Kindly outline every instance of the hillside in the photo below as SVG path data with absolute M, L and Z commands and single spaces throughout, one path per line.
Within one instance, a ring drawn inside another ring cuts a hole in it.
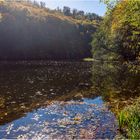
M 0 42 L 0 60 L 14 60 L 47 59 L 81 59 L 85 57 L 90 57 L 91 55 L 90 51 L 91 47 L 90 43 L 92 39 L 91 35 L 95 32 L 97 27 L 98 27 L 99 21 L 94 20 L 76 19 L 70 16 L 66 16 L 63 14 L 55 10 L 50 10 L 44 7 L 40 7 L 29 2 L 24 2 L 18 1 L 20 2 L 0 2 L 0 37 L 1 35 Z

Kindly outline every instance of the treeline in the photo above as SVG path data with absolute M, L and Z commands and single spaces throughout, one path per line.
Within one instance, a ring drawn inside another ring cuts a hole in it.
M 71 8 L 66 6 L 64 6 L 63 9 L 60 9 L 59 7 L 55 10 L 58 11 L 61 13 L 62 13 L 67 16 L 70 16 L 75 19 L 84 20 L 90 20 L 90 21 L 94 20 L 101 21 L 102 19 L 102 17 L 94 13 L 85 13 L 85 12 L 81 10 L 73 9 L 71 11 Z
M 105 1 L 108 7 L 108 10 L 96 34 L 95 35 L 92 43 L 93 47 L 93 56 L 97 59 L 117 60 L 130 61 L 139 61 L 140 59 L 140 1 L 136 0 L 117 0 L 113 2 L 107 0 Z
M 98 24 L 95 25 L 91 23 L 87 22 L 83 20 L 77 20 L 68 16 L 63 15 L 58 12 L 51 11 L 46 8 L 45 4 L 39 5 L 36 2 L 30 3 L 32 1 L 24 2 L 20 1 L 13 2 L 15 1 L 9 2 L 0 3 L 0 60 L 18 60 L 23 59 L 27 60 L 32 59 L 81 59 L 87 57 L 91 57 L 91 47 L 90 43 L 92 40 L 92 34 L 96 31 Z
M 77 10 L 76 8 L 72 9 L 70 7 L 66 6 L 62 7 L 64 8 L 62 9 L 58 7 L 54 10 L 49 9 L 46 4 L 47 3 L 40 1 L 42 2 L 39 2 L 35 0 L 15 0 L 15 1 L 20 3 L 24 3 L 23 2 L 36 7 L 41 8 L 47 9 L 48 11 L 53 12 L 57 12 L 63 14 L 63 15 L 71 17 L 75 19 L 82 20 L 87 20 L 91 21 L 95 20 L 99 22 L 102 20 L 102 17 L 94 13 L 86 13 L 82 10 Z M 8 2 L 13 2 L 14 0 L 6 0 Z
M 66 6 L 62 7 L 64 8 L 62 9 L 58 7 L 54 10 L 50 10 L 47 6 L 46 3 L 41 1 L 42 2 L 38 2 L 35 0 L 25 0 L 27 1 L 23 0 L 24 1 L 20 0 L 16 2 L 25 2 L 32 5 L 33 6 L 40 8 L 48 9 L 50 12 L 58 12 L 65 15 L 65 16 L 69 16 L 75 19 L 84 20 L 91 20 L 89 21 L 95 20 L 99 21 L 102 20 L 102 17 L 94 13 L 86 13 L 82 10 L 72 9 L 70 7 Z M 10 0 L 6 0 L 9 1 L 10 3 Z

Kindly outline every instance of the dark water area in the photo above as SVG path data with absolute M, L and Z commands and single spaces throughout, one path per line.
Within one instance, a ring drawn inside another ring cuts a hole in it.
M 131 91 L 132 95 L 137 95 L 139 91 L 139 76 L 137 71 L 135 74 L 127 71 L 125 65 L 123 68 L 115 64 L 86 62 L 62 62 L 52 61 L 48 62 L 42 61 L 35 61 L 31 62 L 1 62 L 0 67 L 0 138 L 19 139 L 35 139 L 39 138 L 41 139 L 45 138 L 50 139 L 77 139 L 114 138 L 118 132 L 118 125 L 113 111 L 112 113 L 107 103 L 108 101 L 108 94 L 115 93 L 113 98 L 122 99 L 126 99 L 125 92 Z M 136 91 L 132 92 L 134 88 Z

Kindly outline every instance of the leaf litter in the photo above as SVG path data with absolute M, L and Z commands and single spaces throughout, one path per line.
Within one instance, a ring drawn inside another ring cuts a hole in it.
M 105 104 L 101 102 L 100 104 L 94 103 L 94 98 L 92 102 L 88 102 L 88 99 L 81 101 L 54 101 L 47 106 L 33 111 L 33 112 L 28 113 L 26 116 L 12 122 L 6 125 L 2 126 L 0 126 L 1 132 L 0 130 L 0 135 L 4 136 L 1 138 L 7 138 L 28 139 L 62 139 L 95 139 L 99 138 L 106 139 L 104 138 L 111 139 L 112 139 L 117 135 L 118 131 L 118 127 L 115 116 L 110 112 L 108 108 Z M 100 98 L 98 98 L 98 100 L 103 100 Z M 1 134 L 2 131 L 3 134 Z

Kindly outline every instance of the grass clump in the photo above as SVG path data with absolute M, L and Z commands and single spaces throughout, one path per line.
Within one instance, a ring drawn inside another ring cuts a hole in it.
M 118 116 L 120 130 L 124 132 L 125 131 L 127 137 L 131 139 L 140 139 L 140 98 L 133 104 L 135 105 L 131 105 L 125 108 L 120 112 L 119 117 Z

